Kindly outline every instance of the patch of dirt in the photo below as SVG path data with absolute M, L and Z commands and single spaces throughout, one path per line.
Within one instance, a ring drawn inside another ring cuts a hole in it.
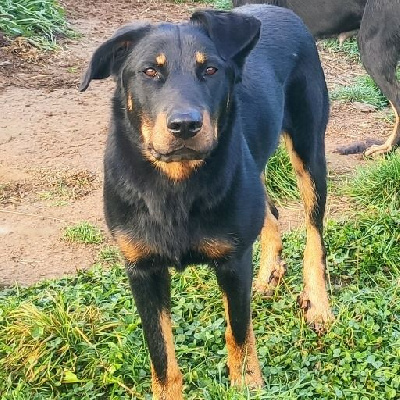
M 83 94 L 78 93 L 77 89 L 83 71 L 93 50 L 122 24 L 138 19 L 177 21 L 187 17 L 199 4 L 178 4 L 162 0 L 89 1 L 63 0 L 72 28 L 83 36 L 61 41 L 62 50 L 50 53 L 40 52 L 23 39 L 9 41 L 0 35 L 0 101 L 2 108 L 0 115 L 0 287 L 16 283 L 27 285 L 43 279 L 61 276 L 92 265 L 98 255 L 99 247 L 68 243 L 62 240 L 63 228 L 78 222 L 88 221 L 106 231 L 102 211 L 102 159 L 109 118 L 110 99 L 114 86 L 111 80 L 99 81 Z M 332 152 L 336 147 L 365 138 L 386 137 L 392 126 L 383 120 L 382 113 L 364 113 L 351 105 L 333 103 L 327 137 L 328 168 L 336 174 L 347 174 L 364 161 L 358 156 L 341 156 Z M 322 57 L 329 86 L 349 81 L 354 74 L 364 74 L 363 67 L 322 51 Z M 279 209 L 284 230 L 298 226 L 303 219 L 301 208 L 298 204 Z M 332 212 L 340 213 L 340 209 L 333 205 Z

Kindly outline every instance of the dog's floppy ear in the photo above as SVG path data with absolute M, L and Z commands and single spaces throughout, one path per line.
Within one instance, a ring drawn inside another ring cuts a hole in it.
M 92 79 L 104 79 L 112 75 L 117 74 L 129 51 L 150 29 L 151 25 L 149 23 L 141 22 L 127 25 L 117 30 L 113 36 L 99 47 L 96 50 L 93 55 L 88 68 L 81 83 L 79 90 L 82 92 L 88 88 L 89 84 Z
M 256 18 L 242 14 L 231 12 L 211 10 L 202 10 L 194 13 L 191 18 L 191 21 L 199 23 L 206 31 L 215 44 L 220 55 L 225 59 L 233 59 L 237 64 L 241 65 L 246 57 L 258 41 L 260 33 L 261 22 Z

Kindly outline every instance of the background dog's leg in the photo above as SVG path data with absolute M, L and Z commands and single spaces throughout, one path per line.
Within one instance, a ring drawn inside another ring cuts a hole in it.
M 260 267 L 257 279 L 254 285 L 254 289 L 258 292 L 269 296 L 273 295 L 275 289 L 283 277 L 286 270 L 286 263 L 281 259 L 282 243 L 278 220 L 278 211 L 266 194 L 266 207 L 264 223 L 260 236 Z M 262 174 L 262 181 L 264 185 L 264 174 Z
M 365 156 L 373 156 L 381 154 L 385 154 L 391 151 L 392 149 L 400 144 L 400 88 L 399 91 L 399 100 L 397 103 L 397 109 L 391 101 L 390 103 L 395 114 L 395 124 L 392 133 L 384 143 L 380 145 L 373 145 L 365 151 Z
M 182 375 L 180 371 L 176 360 L 172 333 L 170 313 L 170 277 L 167 268 L 144 270 L 140 270 L 132 264 L 127 263 L 127 271 L 132 291 L 139 314 L 141 318 L 145 337 L 149 350 L 152 363 L 152 382 L 153 398 L 157 400 L 178 400 L 182 399 Z
M 395 113 L 396 120 L 394 128 L 392 133 L 385 143 L 371 146 L 365 153 L 366 156 L 372 156 L 386 153 L 392 150 L 395 146 L 400 144 L 400 124 L 399 120 L 400 110 L 400 84 L 396 77 L 396 70 L 397 64 L 400 58 L 400 40 L 399 42 L 400 30 L 398 20 L 398 11 L 400 7 L 397 2 L 393 2 L 392 11 L 389 6 L 383 9 L 379 2 L 369 2 L 366 7 L 358 38 L 361 58 L 365 68 L 390 102 Z M 387 29 L 381 29 L 382 26 L 387 26 Z
M 256 344 L 252 325 L 250 304 L 251 300 L 252 270 L 252 250 L 250 247 L 246 252 L 242 258 L 229 261 L 227 264 L 218 266 L 216 270 L 217 279 L 224 296 L 225 313 L 227 322 L 227 327 L 225 335 L 228 354 L 228 365 L 231 384 L 236 386 L 240 386 L 244 384 L 253 387 L 260 387 L 264 385 L 257 355 Z
M 358 31 L 359 30 L 352 30 L 354 31 L 343 32 L 338 35 L 338 37 L 339 45 L 342 46 L 344 42 L 348 39 L 357 35 Z
M 306 157 L 300 157 L 289 135 L 284 135 L 286 145 L 294 168 L 296 173 L 298 185 L 303 201 L 305 210 L 306 220 L 307 241 L 304 254 L 303 265 L 304 288 L 299 298 L 300 305 L 305 311 L 307 320 L 314 328 L 318 332 L 323 332 L 325 323 L 334 318 L 330 309 L 326 287 L 325 272 L 326 264 L 325 249 L 322 236 L 326 194 L 325 161 L 325 156 L 323 152 L 323 147 L 321 153 L 309 154 L 308 162 L 304 162 Z

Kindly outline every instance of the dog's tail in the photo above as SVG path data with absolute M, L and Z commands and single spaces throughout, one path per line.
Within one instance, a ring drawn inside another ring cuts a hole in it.
M 346 155 L 362 153 L 366 151 L 367 149 L 373 145 L 379 145 L 383 143 L 384 142 L 374 139 L 368 139 L 364 142 L 357 142 L 351 145 L 347 146 L 342 146 L 335 149 L 334 152 L 339 154 L 342 155 Z

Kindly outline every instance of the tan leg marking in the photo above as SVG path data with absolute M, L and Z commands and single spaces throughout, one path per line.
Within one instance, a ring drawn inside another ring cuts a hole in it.
M 281 259 L 282 243 L 279 225 L 278 221 L 272 213 L 267 200 L 266 205 L 266 214 L 263 227 L 260 236 L 260 245 L 261 249 L 260 260 L 260 267 L 257 279 L 254 285 L 254 289 L 259 293 L 269 296 L 273 295 L 275 289 L 282 279 L 286 271 L 286 263 Z
M 320 334 L 324 332 L 326 328 L 325 325 L 333 320 L 333 315 L 330 308 L 328 294 L 326 290 L 325 269 L 325 250 L 324 250 L 321 236 L 318 229 L 311 225 L 307 225 L 307 240 L 303 262 L 303 270 L 304 288 L 299 297 L 299 305 L 305 311 L 307 322 L 312 325 L 315 331 Z
M 390 103 L 395 114 L 396 119 L 394 128 L 392 133 L 389 137 L 384 144 L 378 145 L 373 145 L 365 151 L 365 156 L 374 156 L 387 153 L 391 151 L 395 145 L 400 144 L 400 119 L 399 115 L 397 111 L 391 102 Z
M 179 369 L 175 355 L 175 351 L 172 333 L 171 319 L 169 314 L 163 311 L 160 316 L 160 322 L 162 333 L 164 338 L 167 356 L 167 374 L 165 382 L 161 382 L 157 377 L 152 365 L 152 383 L 153 399 L 158 400 L 183 400 L 182 385 L 182 374 Z
M 325 278 L 325 270 L 326 266 L 325 253 L 321 234 L 312 222 L 312 213 L 315 207 L 317 199 L 314 184 L 309 173 L 305 169 L 303 163 L 294 150 L 292 142 L 289 136 L 285 133 L 285 143 L 288 150 L 292 164 L 296 172 L 297 180 L 299 188 L 304 204 L 306 219 L 307 242 L 303 260 L 303 271 L 304 287 L 303 291 L 299 297 L 300 306 L 305 310 L 307 322 L 311 324 L 318 333 L 322 332 L 326 324 L 334 318 L 330 308 Z
M 234 251 L 234 247 L 232 243 L 226 240 L 222 240 L 213 238 L 206 238 L 202 240 L 196 250 L 204 254 L 211 259 L 215 259 L 224 257 L 228 255 Z
M 149 256 L 153 253 L 155 253 L 155 250 L 145 243 L 141 241 L 137 241 L 130 237 L 128 234 L 120 232 L 114 232 L 113 234 L 120 250 L 124 256 L 129 262 L 134 263 L 138 262 L 141 259 Z
M 226 296 L 223 296 L 227 326 L 225 336 L 228 355 L 228 360 L 227 362 L 229 371 L 230 381 L 233 386 L 242 386 L 244 385 L 255 388 L 262 387 L 264 383 L 257 355 L 256 343 L 253 330 L 252 321 L 250 320 L 247 336 L 245 341 L 242 345 L 238 345 L 235 340 L 230 323 L 229 316 L 228 302 Z

